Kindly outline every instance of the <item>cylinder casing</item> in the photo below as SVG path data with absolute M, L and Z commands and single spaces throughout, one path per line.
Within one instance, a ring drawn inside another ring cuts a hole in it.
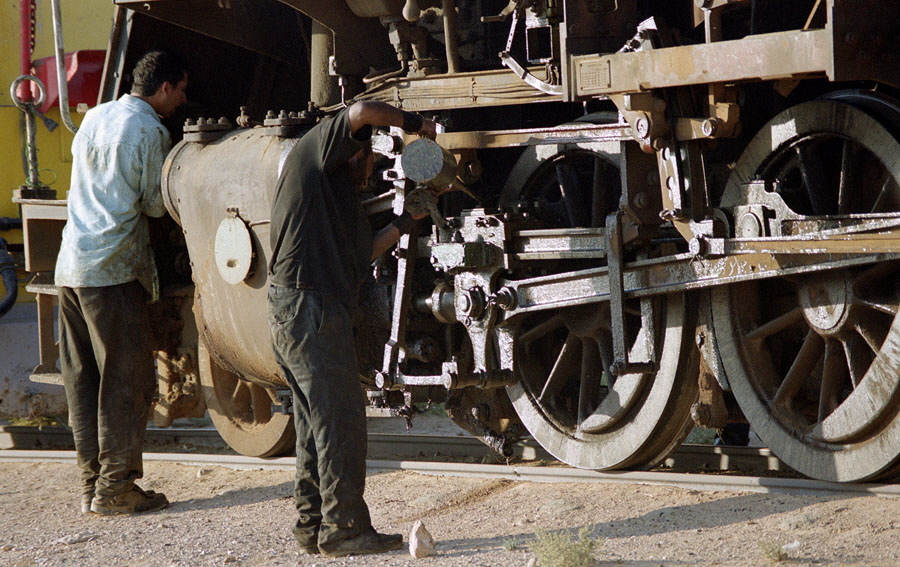
M 296 140 L 264 135 L 262 128 L 233 131 L 212 143 L 181 142 L 170 152 L 163 169 L 162 188 L 167 208 L 183 229 L 190 257 L 195 291 L 194 311 L 200 336 L 209 352 L 222 367 L 246 379 L 268 386 L 285 387 L 286 383 L 274 359 L 266 315 L 268 260 L 270 256 L 270 221 L 271 205 L 280 167 Z M 229 284 L 216 266 L 216 233 L 223 220 L 235 214 L 247 227 L 252 245 L 253 256 L 250 274 L 241 283 Z

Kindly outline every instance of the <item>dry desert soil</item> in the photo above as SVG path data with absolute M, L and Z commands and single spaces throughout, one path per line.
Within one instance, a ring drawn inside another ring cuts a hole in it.
M 535 565 L 532 545 L 537 535 L 562 529 L 594 539 L 595 566 L 653 567 L 698 566 L 841 566 L 900 567 L 900 499 L 844 494 L 799 495 L 701 491 L 662 486 L 622 484 L 553 484 L 471 478 L 441 477 L 403 471 L 370 474 L 367 483 L 367 498 L 377 530 L 408 535 L 414 523 L 421 519 L 437 541 L 437 555 L 415 560 L 406 549 L 380 555 L 333 559 L 299 555 L 289 529 L 294 520 L 291 471 L 247 470 L 146 462 L 143 487 L 164 492 L 173 503 L 168 509 L 146 515 L 110 517 L 82 516 L 79 509 L 78 475 L 73 464 L 47 463 L 0 463 L 0 566 L 20 567 L 83 566 L 111 567 L 226 566 L 280 566 L 489 567 Z M 565 556 L 542 560 L 541 567 L 575 567 L 556 562 Z
M 293 517 L 290 472 L 210 468 L 148 462 L 143 486 L 165 492 L 173 503 L 167 510 L 141 516 L 111 518 L 80 515 L 75 465 L 18 463 L 0 465 L 0 566 L 88 566 L 405 566 L 440 567 L 528 565 L 533 556 L 528 545 L 538 533 L 550 530 L 587 528 L 596 541 L 595 554 L 599 566 L 775 566 L 772 549 L 786 547 L 782 564 L 794 567 L 820 565 L 897 567 L 900 563 L 900 499 L 694 491 L 661 486 L 550 484 L 430 476 L 408 472 L 377 473 L 368 478 L 367 495 L 377 529 L 407 535 L 414 522 L 421 519 L 438 542 L 436 556 L 415 560 L 406 549 L 382 555 L 333 559 L 299 556 L 289 530 Z

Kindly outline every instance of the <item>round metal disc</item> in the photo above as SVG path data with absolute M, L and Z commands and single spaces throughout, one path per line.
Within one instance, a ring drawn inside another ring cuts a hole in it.
M 252 258 L 252 245 L 250 235 L 246 225 L 240 218 L 230 217 L 223 220 L 218 227 L 215 239 L 215 259 L 219 272 L 224 280 L 231 284 L 237 284 L 243 281 L 250 273 Z

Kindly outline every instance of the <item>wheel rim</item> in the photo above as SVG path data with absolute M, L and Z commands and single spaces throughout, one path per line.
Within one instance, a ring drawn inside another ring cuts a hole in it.
M 712 295 L 715 326 L 725 368 L 737 400 L 754 430 L 786 463 L 805 475 L 828 480 L 845 481 L 873 479 L 887 472 L 900 454 L 900 421 L 897 417 L 900 364 L 900 290 L 895 282 L 900 263 L 892 262 L 865 267 L 840 269 L 797 277 L 777 278 L 714 290 Z M 900 145 L 878 121 L 858 108 L 840 102 L 818 101 L 800 105 L 777 116 L 750 144 L 735 170 L 724 200 L 743 183 L 755 177 L 770 182 L 792 210 L 803 215 L 826 215 L 900 211 Z
M 680 354 L 692 352 L 690 314 L 683 295 L 674 295 L 654 302 L 657 337 L 653 337 L 660 371 L 654 374 L 629 374 L 613 379 L 608 371 L 612 361 L 612 339 L 608 304 L 542 312 L 527 316 L 516 324 L 514 347 L 518 382 L 507 389 L 518 415 L 534 438 L 551 454 L 570 465 L 582 468 L 603 469 L 649 466 L 664 458 L 690 431 L 690 406 L 696 398 L 696 358 Z M 557 153 L 542 158 L 535 150 L 528 150 L 513 171 L 504 194 L 506 201 L 527 201 L 534 215 L 553 228 L 602 225 L 606 215 L 616 208 L 620 194 L 617 153 L 594 149 L 560 147 Z M 641 327 L 640 304 L 628 304 L 630 360 L 648 360 L 647 330 Z
M 294 448 L 295 438 L 292 416 L 272 411 L 277 401 L 273 390 L 242 380 L 216 363 L 202 344 L 198 350 L 200 361 L 200 375 L 203 392 L 210 416 L 220 435 L 232 449 L 243 455 L 257 457 L 273 457 L 288 453 Z
M 517 384 L 508 388 L 514 407 L 531 434 L 546 450 L 562 461 L 579 468 L 604 469 L 650 466 L 661 460 L 680 443 L 690 429 L 690 407 L 696 398 L 696 357 L 681 354 L 691 352 L 691 326 L 685 318 L 689 312 L 684 302 L 684 296 L 674 295 L 659 303 L 657 327 L 660 331 L 656 343 L 660 370 L 654 374 L 629 374 L 611 380 L 607 371 L 611 342 L 607 318 L 597 317 L 605 323 L 590 333 L 570 322 L 597 311 L 586 308 L 544 315 L 539 319 L 524 320 L 518 332 L 516 343 L 516 363 L 521 378 Z M 636 339 L 629 354 L 637 361 L 643 354 Z

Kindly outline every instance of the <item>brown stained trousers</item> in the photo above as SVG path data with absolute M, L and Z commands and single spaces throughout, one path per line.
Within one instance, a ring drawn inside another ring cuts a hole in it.
M 148 308 L 144 289 L 138 281 L 103 287 L 59 288 L 59 332 L 60 361 L 69 409 L 69 422 L 73 432 L 84 494 L 95 494 L 105 497 L 120 495 L 131 490 L 135 480 L 143 476 L 142 453 L 144 434 L 156 385 Z
M 364 498 L 367 442 L 364 394 L 360 386 L 351 315 L 343 304 L 332 296 L 312 290 L 270 286 L 268 298 L 269 318 L 275 356 L 293 393 L 294 423 L 297 437 L 296 446 L 295 503 L 299 516 L 293 530 L 295 536 L 302 547 L 328 546 L 359 535 L 371 529 L 370 514 Z

